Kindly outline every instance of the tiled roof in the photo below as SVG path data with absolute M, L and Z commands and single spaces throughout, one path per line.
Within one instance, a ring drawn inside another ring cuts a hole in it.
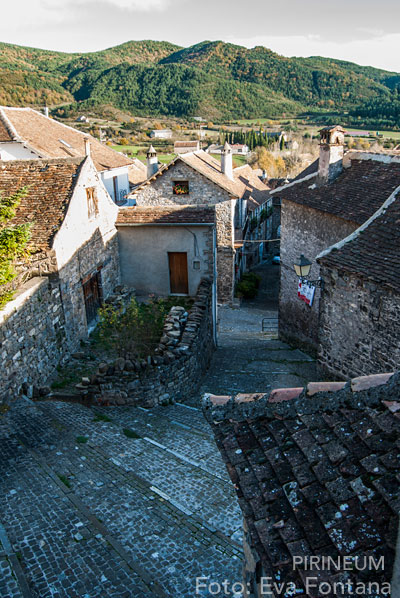
M 133 185 L 138 185 L 144 181 L 147 177 L 147 166 L 142 161 L 138 159 L 134 159 L 128 167 L 128 174 L 129 182 Z
M 11 195 L 26 185 L 30 188 L 28 195 L 22 199 L 16 211 L 16 215 L 8 224 L 16 224 L 31 223 L 29 248 L 33 251 L 50 249 L 55 234 L 59 229 L 64 219 L 84 158 L 76 158 L 72 159 L 38 160 L 23 161 L 19 160 L 0 162 L 0 192 L 5 196 Z
M 160 224 L 194 224 L 203 223 L 206 225 L 214 224 L 215 218 L 215 209 L 206 207 L 180 206 L 178 207 L 132 207 L 120 208 L 117 220 L 115 225 L 127 225 L 150 224 L 155 225 Z
M 400 498 L 399 466 L 400 462 L 400 373 L 357 378 L 347 383 L 314 383 L 305 388 L 275 390 L 269 395 L 239 395 L 235 398 L 208 396 L 203 400 L 205 414 L 211 424 L 220 450 L 237 493 L 239 502 L 250 533 L 251 545 L 261 560 L 265 574 L 277 582 L 294 583 L 298 591 L 290 595 L 305 594 L 305 580 L 307 576 L 323 581 L 344 581 L 350 577 L 353 584 L 367 580 L 384 583 L 391 580 L 399 520 Z M 355 570 L 346 572 L 307 570 L 299 564 L 293 571 L 293 556 L 306 557 L 315 556 L 345 557 L 385 556 L 385 568 L 370 572 Z M 320 594 L 311 589 L 307 596 L 319 598 Z
M 160 168 L 146 183 L 154 180 L 179 160 L 183 162 L 229 193 L 231 196 L 239 198 L 244 197 L 254 199 L 258 206 L 266 199 L 269 191 L 268 187 L 261 181 L 257 173 L 248 165 L 241 166 L 233 169 L 233 180 L 227 177 L 221 170 L 221 163 L 203 150 L 182 154 L 178 156 L 170 163 Z
M 400 292 L 400 190 L 395 196 L 394 201 L 387 200 L 389 205 L 384 205 L 368 223 L 361 227 L 346 239 L 324 252 L 318 260 L 321 264 L 351 272 L 374 281 L 382 285 L 387 285 Z
M 175 147 L 183 147 L 187 148 L 190 147 L 196 147 L 199 145 L 199 141 L 193 140 L 191 141 L 175 141 L 174 146 Z
M 5 121 L 1 119 L 1 112 L 0 115 L 0 142 L 8 142 L 13 141 L 13 136 L 7 125 Z
M 1 107 L 0 112 L 0 121 L 6 128 L 12 126 L 17 135 L 16 140 L 25 142 L 43 158 L 60 158 L 85 156 L 85 138 L 90 138 L 91 155 L 96 168 L 99 171 L 125 166 L 132 164 L 132 160 L 104 145 L 95 138 L 50 118 L 30 108 L 19 108 Z
M 400 161 L 381 161 L 378 156 L 374 159 L 371 155 L 371 159 L 359 159 L 355 158 L 351 160 L 351 167 L 347 168 L 331 183 L 319 186 L 315 184 L 317 179 L 310 178 L 303 182 L 291 183 L 285 187 L 272 192 L 283 199 L 329 213 L 348 221 L 358 224 L 362 224 L 374 214 L 400 183 Z

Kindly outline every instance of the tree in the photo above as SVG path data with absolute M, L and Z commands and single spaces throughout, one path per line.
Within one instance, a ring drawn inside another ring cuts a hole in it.
M 10 196 L 4 197 L 0 192 L 0 306 L 4 305 L 11 297 L 12 293 L 6 292 L 3 285 L 11 281 L 16 277 L 16 273 L 14 265 L 15 260 L 26 253 L 26 247 L 30 237 L 30 224 L 10 225 L 9 222 L 15 216 L 17 208 L 20 202 L 29 192 L 26 186 Z

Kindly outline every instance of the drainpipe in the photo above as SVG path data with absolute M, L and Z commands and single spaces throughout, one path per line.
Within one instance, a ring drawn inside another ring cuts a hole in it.
M 217 319 L 218 315 L 217 306 L 217 249 L 216 230 L 216 226 L 213 229 L 213 272 L 212 295 L 212 306 L 213 328 L 213 333 L 214 343 L 216 347 L 218 346 L 217 327 Z

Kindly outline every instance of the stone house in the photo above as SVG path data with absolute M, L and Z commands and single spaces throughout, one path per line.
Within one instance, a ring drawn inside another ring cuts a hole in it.
M 215 212 L 217 256 L 218 303 L 230 303 L 233 299 L 235 276 L 234 266 L 235 262 L 235 234 L 241 238 L 241 232 L 247 217 L 249 206 L 254 203 L 258 206 L 266 196 L 268 190 L 255 171 L 248 165 L 233 169 L 231 147 L 226 144 L 220 162 L 202 150 L 177 156 L 172 162 L 158 170 L 154 151 L 148 152 L 148 179 L 133 191 L 130 198 L 139 207 L 192 206 L 212 206 Z
M 10 224 L 31 223 L 28 259 L 22 264 L 18 264 L 19 275 L 15 282 L 17 286 L 16 295 L 0 312 L 0 370 L 6 374 L 7 384 L 2 387 L 1 399 L 4 392 L 17 392 L 22 383 L 35 385 L 47 379 L 59 362 L 74 350 L 95 323 L 97 308 L 119 282 L 119 262 L 117 232 L 114 224 L 117 217 L 118 208 L 112 201 L 90 156 L 83 158 L 20 160 L 0 162 L 0 191 L 6 196 L 23 187 L 28 186 L 28 195 L 22 199 Z
M 116 152 L 93 137 L 57 121 L 30 108 L 0 107 L 0 160 L 5 161 L 23 159 L 82 157 L 88 153 L 88 146 L 94 163 L 109 194 L 118 205 L 123 205 L 127 202 L 125 197 L 133 187 L 146 179 L 146 167 L 140 160 L 129 158 L 120 152 Z
M 118 233 L 120 253 L 121 281 L 124 285 L 135 288 L 138 295 L 153 293 L 163 296 L 172 294 L 194 296 L 202 279 L 213 280 L 216 263 L 215 228 L 215 211 L 209 207 L 176 206 L 166 207 L 129 207 L 120 209 L 116 223 Z
M 264 596 L 306 596 L 310 597 L 366 595 L 373 596 L 398 596 L 400 591 L 400 547 L 399 512 L 400 486 L 397 474 L 400 455 L 400 372 L 355 378 L 347 382 L 311 383 L 305 388 L 277 389 L 267 394 L 240 394 L 235 397 L 206 395 L 203 400 L 204 413 L 213 430 L 217 444 L 235 489 L 244 520 L 242 594 L 247 598 L 260 598 Z M 373 557 L 378 566 L 374 566 L 368 557 Z
M 400 228 L 400 178 L 398 177 L 398 186 L 377 212 L 363 225 L 348 237 L 324 251 L 317 258 L 322 276 L 326 282 L 320 305 L 319 341 L 318 360 L 323 369 L 334 376 L 343 378 L 348 376 L 364 374 L 372 369 L 377 372 L 400 368 Z M 400 173 L 400 157 L 392 163 Z M 342 314 L 346 314 L 345 321 Z
M 271 191 L 271 195 L 281 201 L 281 269 L 279 311 L 279 330 L 282 338 L 316 352 L 318 347 L 320 288 L 316 289 L 312 308 L 298 297 L 298 281 L 293 266 L 302 253 L 312 262 L 311 279 L 318 279 L 320 272 L 319 264 L 314 261 L 322 251 L 351 234 L 377 211 L 400 183 L 399 165 L 394 156 L 361 152 L 349 152 L 344 156 L 344 134 L 340 126 L 321 130 L 320 159 L 289 184 Z

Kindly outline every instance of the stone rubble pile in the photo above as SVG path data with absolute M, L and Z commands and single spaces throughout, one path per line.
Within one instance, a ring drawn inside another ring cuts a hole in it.
M 75 386 L 78 397 L 83 402 L 104 405 L 128 405 L 136 404 L 144 406 L 165 405 L 172 403 L 184 395 L 195 393 L 202 374 L 208 365 L 214 348 L 212 320 L 211 295 L 211 284 L 207 279 L 200 283 L 194 303 L 189 312 L 179 306 L 172 307 L 166 319 L 160 341 L 153 354 L 142 360 L 129 355 L 127 359 L 121 357 L 109 363 L 100 363 L 95 374 L 83 376 L 80 383 Z M 61 393 L 53 393 L 55 397 Z

